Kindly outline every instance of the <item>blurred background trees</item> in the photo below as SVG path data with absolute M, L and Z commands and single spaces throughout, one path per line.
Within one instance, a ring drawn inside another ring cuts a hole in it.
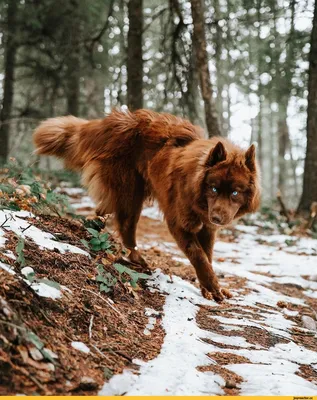
M 32 150 L 31 139 L 32 130 L 39 120 L 56 115 L 71 114 L 86 118 L 101 117 L 113 107 L 128 106 L 132 109 L 142 107 L 181 115 L 205 127 L 209 135 L 220 133 L 245 146 L 257 141 L 259 162 L 262 168 L 263 204 L 270 205 L 279 189 L 286 206 L 295 208 L 308 209 L 313 201 L 317 201 L 317 162 L 316 17 L 316 6 L 312 0 L 96 0 L 0 0 L 0 76 L 1 80 L 0 145 L 0 159 L 7 160 L 11 155 L 29 163 Z

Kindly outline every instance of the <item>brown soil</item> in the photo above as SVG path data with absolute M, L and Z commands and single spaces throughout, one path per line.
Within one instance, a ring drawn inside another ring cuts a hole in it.
M 209 353 L 208 356 L 218 363 L 220 365 L 238 364 L 251 363 L 251 361 L 245 357 L 231 353 L 213 352 L 215 353 Z
M 311 382 L 316 384 L 317 382 L 317 371 L 309 365 L 302 365 L 299 367 L 299 371 L 296 372 L 297 375 Z
M 197 369 L 202 372 L 206 372 L 209 371 L 221 376 L 224 379 L 225 383 L 222 387 L 226 395 L 231 396 L 235 396 L 239 395 L 239 386 L 242 381 L 243 383 L 243 378 L 235 373 L 219 365 L 215 365 L 211 364 L 212 365 L 198 367 Z
M 209 331 L 219 334 L 227 336 L 241 337 L 245 338 L 247 342 L 253 345 L 259 345 L 267 349 L 274 346 L 278 343 L 286 343 L 290 341 L 270 332 L 263 327 L 263 329 L 255 327 L 250 326 L 246 326 L 240 325 L 244 330 L 239 330 L 235 329 L 235 327 L 239 328 L 239 325 L 232 325 L 232 330 L 228 330 L 223 328 L 221 323 L 216 319 L 211 317 L 210 311 L 205 307 L 201 307 L 198 313 L 197 318 L 197 322 L 200 328 Z M 230 311 L 225 311 L 218 314 L 224 317 L 233 318 L 237 318 L 237 315 L 232 315 Z M 250 311 L 241 308 L 240 312 L 241 318 L 244 314 L 245 316 L 250 315 Z M 232 311 L 236 314 L 236 308 Z M 233 348 L 239 348 L 238 346 Z
M 57 251 L 40 250 L 32 241 L 26 240 L 24 254 L 27 266 L 33 266 L 38 278 L 47 278 L 67 287 L 71 292 L 64 292 L 62 299 L 54 300 L 38 296 L 21 278 L 19 265 L 2 254 L 3 259 L 14 267 L 17 274 L 13 275 L 1 270 L 0 279 L 0 299 L 5 300 L 12 311 L 10 318 L 2 314 L 4 308 L 0 306 L 0 342 L 1 346 L 0 359 L 1 378 L 0 383 L 0 395 L 7 395 L 19 393 L 29 394 L 96 394 L 101 385 L 113 374 L 121 372 L 127 366 L 131 367 L 133 358 L 148 360 L 156 357 L 160 350 L 164 335 L 159 318 L 150 336 L 144 336 L 143 331 L 148 321 L 148 317 L 144 315 L 144 308 L 149 307 L 161 312 L 165 297 L 145 289 L 143 282 L 136 292 L 121 281 L 119 275 L 112 266 L 114 257 L 104 253 L 92 258 L 72 253 L 61 254 Z M 61 232 L 67 242 L 80 246 L 80 239 L 87 237 L 86 231 L 80 224 L 65 220 L 44 217 L 36 221 L 36 225 L 52 233 Z M 42 359 L 38 362 L 32 358 L 32 346 L 25 339 L 23 334 L 24 330 L 30 330 L 38 336 L 44 345 L 58 355 L 55 365 Z M 96 264 L 103 260 L 105 270 L 116 276 L 119 282 L 115 287 L 112 293 L 105 295 L 99 292 L 99 284 L 96 280 Z M 88 355 L 72 348 L 71 341 L 82 341 L 92 350 Z M 15 252 L 17 240 L 13 233 L 8 233 L 6 248 Z M 8 327 L 21 326 L 15 329 L 14 341 L 10 340 L 12 333 Z

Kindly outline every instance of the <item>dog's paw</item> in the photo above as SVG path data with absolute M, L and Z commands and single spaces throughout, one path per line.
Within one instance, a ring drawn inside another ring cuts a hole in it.
M 213 291 L 208 291 L 206 288 L 202 287 L 201 286 L 201 290 L 203 297 L 209 300 L 214 300 L 219 303 L 226 299 L 227 297 L 228 299 L 232 297 L 232 295 L 228 289 L 218 288 L 211 290 Z
M 221 291 L 224 296 L 229 299 L 233 297 L 233 296 L 229 290 L 224 288 L 222 288 Z
M 209 300 L 213 300 L 213 296 L 212 295 L 206 288 L 202 287 L 201 288 L 201 292 L 203 297 Z
M 130 253 L 128 256 L 129 259 L 132 263 L 137 264 L 143 267 L 148 267 L 148 265 L 147 263 L 141 255 L 138 250 L 134 249 L 133 248 L 130 252 Z

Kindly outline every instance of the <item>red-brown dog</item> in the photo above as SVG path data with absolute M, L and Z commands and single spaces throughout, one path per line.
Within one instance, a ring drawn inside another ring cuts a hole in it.
M 146 264 L 136 247 L 136 226 L 139 219 L 144 200 L 150 196 L 156 198 L 165 217 L 169 228 L 177 243 L 195 268 L 204 296 L 219 301 L 231 296 L 229 290 L 221 289 L 211 264 L 213 247 L 217 230 L 246 213 L 255 211 L 258 207 L 260 194 L 258 169 L 255 159 L 255 149 L 253 145 L 245 151 L 223 138 L 202 139 L 200 128 L 193 126 L 190 122 L 168 114 L 159 114 L 145 109 L 132 112 L 114 111 L 104 119 L 88 121 L 70 116 L 49 119 L 41 123 L 34 133 L 34 141 L 38 154 L 54 155 L 65 159 L 65 167 L 81 171 L 84 185 L 88 188 L 90 195 L 97 204 L 97 214 L 102 215 L 114 212 L 124 246 L 131 250 L 130 257 L 131 261 L 142 264 Z

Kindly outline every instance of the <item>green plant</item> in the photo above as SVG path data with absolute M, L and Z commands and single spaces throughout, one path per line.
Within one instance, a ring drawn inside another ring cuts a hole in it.
M 17 261 L 21 267 L 25 266 L 25 259 L 24 254 L 25 242 L 24 238 L 20 237 L 18 238 L 18 242 L 15 249 L 18 257 L 17 256 Z
M 299 239 L 287 239 L 286 238 L 285 243 L 287 246 L 292 246 L 296 245 L 296 244 L 298 240 Z
M 49 353 L 45 350 L 44 345 L 44 344 L 36 334 L 29 330 L 28 329 L 25 333 L 25 338 L 28 342 L 33 344 L 41 353 L 43 356 L 45 358 L 50 361 L 50 362 L 55 363 L 53 359 Z
M 88 248 L 90 248 L 94 251 L 102 251 L 100 250 L 106 251 L 111 254 L 112 254 L 112 250 L 111 249 L 112 245 L 110 241 L 109 240 L 109 234 L 107 233 L 101 233 L 96 230 L 92 228 L 87 228 L 87 231 L 92 235 L 92 239 L 88 242 L 82 238 L 81 242 Z
M 43 212 L 50 211 L 60 216 L 61 214 L 70 213 L 71 209 L 66 196 L 55 192 L 43 181 L 41 179 L 38 171 L 30 167 L 26 167 L 16 162 L 11 162 L 5 169 L 5 174 L 0 183 L 0 191 L 2 195 L 0 198 L 0 207 L 16 211 L 23 209 L 39 211 Z
M 117 278 L 115 277 L 110 273 L 105 271 L 102 265 L 98 264 L 97 266 L 98 274 L 95 281 L 100 282 L 100 292 L 104 292 L 108 293 L 115 285 L 117 282 Z
M 43 283 L 49 286 L 59 290 L 61 289 L 61 285 L 57 282 L 51 280 L 47 278 L 37 278 L 35 272 L 31 272 L 26 275 L 26 279 L 31 283 L 29 284 L 36 283 Z
M 137 272 L 129 268 L 128 267 L 118 263 L 115 263 L 114 266 L 120 275 L 123 282 L 124 282 L 128 281 L 134 289 L 137 285 L 137 283 L 139 279 L 149 279 L 151 275 L 149 275 L 142 273 Z M 127 280 L 121 275 L 126 274 L 130 277 L 130 280 Z

